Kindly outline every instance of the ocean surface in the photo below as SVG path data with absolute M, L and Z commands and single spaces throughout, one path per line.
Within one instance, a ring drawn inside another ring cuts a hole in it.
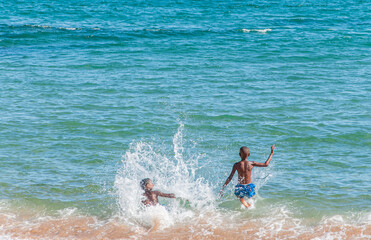
M 23 1 L 0 1 L 0 239 L 371 239 L 371 6 L 370 1 L 352 0 L 319 1 L 311 0 L 297 1 L 273 0 L 247 1 L 135 0 L 131 1 L 105 0 Z M 247 145 L 252 153 L 248 160 L 265 162 L 274 143 L 277 147 L 269 168 L 254 168 L 252 177 L 257 193 L 249 210 L 243 209 L 233 193 L 237 175 L 229 184 L 222 198 L 218 195 L 235 162 L 239 161 L 239 148 Z M 141 203 L 140 179 L 152 178 L 156 189 L 177 195 L 177 199 L 160 198 L 161 206 L 145 208 Z

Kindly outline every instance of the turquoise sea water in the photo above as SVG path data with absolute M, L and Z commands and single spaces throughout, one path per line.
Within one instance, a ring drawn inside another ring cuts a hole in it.
M 139 190 L 138 180 L 147 177 L 153 178 L 157 188 L 189 199 L 192 206 L 178 207 L 177 211 L 183 213 L 190 211 L 194 216 L 179 220 L 182 224 L 197 217 L 198 210 L 206 208 L 202 204 L 212 205 L 212 211 L 220 213 L 233 212 L 237 217 L 252 220 L 263 217 L 268 218 L 278 208 L 289 212 L 288 217 L 314 223 L 336 216 L 346 217 L 353 226 L 366 223 L 369 230 L 371 197 L 371 139 L 370 22 L 371 4 L 367 1 L 169 1 L 145 1 L 86 0 L 40 1 L 2 1 L 0 5 L 0 187 L 1 211 L 17 215 L 26 212 L 38 217 L 54 216 L 70 210 L 81 216 L 89 216 L 105 220 L 120 216 L 119 222 L 126 226 L 138 226 L 138 220 L 133 221 L 132 210 L 137 214 L 137 200 L 129 198 Z M 240 216 L 239 204 L 233 195 L 234 178 L 223 199 L 216 198 L 235 161 L 239 161 L 238 150 L 244 144 L 251 148 L 251 160 L 265 162 L 272 144 L 277 144 L 271 167 L 253 170 L 253 179 L 257 186 L 259 197 L 251 214 Z M 13 225 L 9 222 L 2 227 L 9 230 Z

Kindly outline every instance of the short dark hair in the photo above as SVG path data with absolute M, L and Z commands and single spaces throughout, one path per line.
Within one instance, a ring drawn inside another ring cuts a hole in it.
M 146 187 L 150 180 L 151 182 L 151 179 L 149 178 L 144 178 L 146 179 L 142 179 L 140 182 L 140 185 L 143 190 L 145 190 Z
M 244 152 L 246 155 L 249 154 L 249 148 L 245 146 L 244 146 L 240 148 L 240 151 Z

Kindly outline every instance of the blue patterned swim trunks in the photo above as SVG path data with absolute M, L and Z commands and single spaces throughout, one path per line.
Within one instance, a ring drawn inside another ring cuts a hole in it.
M 249 184 L 237 184 L 235 187 L 235 193 L 234 193 L 237 197 L 242 198 L 246 196 L 249 198 L 253 197 L 255 194 L 255 185 L 251 183 Z

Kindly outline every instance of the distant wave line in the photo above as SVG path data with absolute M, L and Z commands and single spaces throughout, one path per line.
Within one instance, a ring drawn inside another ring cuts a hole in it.
M 272 28 L 258 29 L 249 29 L 245 28 L 239 29 L 209 29 L 211 28 L 205 29 L 194 28 L 186 29 L 187 28 L 180 29 L 176 29 L 154 28 L 141 28 L 137 29 L 133 28 L 131 29 L 122 29 L 123 32 L 150 32 L 154 34 L 159 33 L 172 33 L 170 34 L 179 33 L 187 33 L 208 32 L 212 33 L 231 32 L 236 32 L 251 33 L 253 32 L 265 34 L 272 31 Z M 27 27 L 45 29 L 53 29 L 73 31 L 80 30 L 93 30 L 97 31 L 102 30 L 113 30 L 111 29 L 105 29 L 98 27 L 58 27 L 49 25 L 29 24 L 19 26 L 15 25 L 11 25 L 8 27 Z M 116 32 L 120 29 L 115 29 Z

